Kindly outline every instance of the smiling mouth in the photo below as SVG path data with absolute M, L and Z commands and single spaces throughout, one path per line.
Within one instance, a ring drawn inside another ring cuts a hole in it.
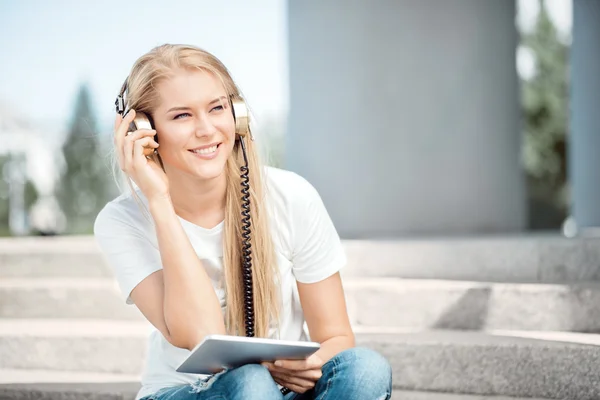
M 189 150 L 191 152 L 197 154 L 209 155 L 215 152 L 220 145 L 221 144 L 217 144 L 210 147 L 201 149 Z

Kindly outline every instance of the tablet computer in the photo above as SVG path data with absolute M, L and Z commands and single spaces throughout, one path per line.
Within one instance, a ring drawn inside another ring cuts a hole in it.
M 318 342 L 302 341 L 288 341 L 284 340 L 213 334 L 215 335 L 208 335 L 192 350 L 190 354 L 179 366 L 176 370 L 178 372 L 200 374 L 212 374 L 220 371 L 225 368 L 233 368 L 251 363 L 260 363 L 264 361 L 274 361 L 280 359 L 305 359 L 321 348 Z

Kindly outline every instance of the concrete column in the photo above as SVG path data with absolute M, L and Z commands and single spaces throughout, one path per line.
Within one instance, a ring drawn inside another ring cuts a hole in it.
M 519 156 L 521 143 L 518 81 L 515 64 L 517 37 L 514 0 L 380 0 L 307 0 L 288 1 L 290 81 L 290 111 L 286 150 L 286 167 L 303 175 L 319 190 L 341 235 L 346 238 L 396 237 L 419 234 L 463 234 L 485 232 L 510 232 L 522 230 L 527 223 L 524 178 Z
M 572 190 L 572 214 L 578 229 L 600 228 L 600 0 L 573 0 L 573 37 L 571 49 L 571 108 L 569 159 L 569 171 Z

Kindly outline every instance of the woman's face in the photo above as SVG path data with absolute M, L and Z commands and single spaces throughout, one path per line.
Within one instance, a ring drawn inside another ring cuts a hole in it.
M 221 175 L 235 143 L 235 123 L 225 89 L 218 78 L 206 71 L 181 69 L 176 71 L 173 77 L 160 82 L 157 87 L 160 97 L 159 106 L 154 110 L 153 118 L 160 146 L 158 150 L 167 172 L 175 170 L 203 180 L 211 179 Z

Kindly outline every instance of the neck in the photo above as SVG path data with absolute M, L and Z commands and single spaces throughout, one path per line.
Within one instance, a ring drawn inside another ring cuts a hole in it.
M 224 219 L 224 214 L 226 198 L 226 175 L 224 170 L 219 176 L 209 180 L 199 180 L 179 174 L 173 177 L 169 176 L 170 195 L 175 211 L 180 217 L 197 225 L 207 228 L 212 228 Z

